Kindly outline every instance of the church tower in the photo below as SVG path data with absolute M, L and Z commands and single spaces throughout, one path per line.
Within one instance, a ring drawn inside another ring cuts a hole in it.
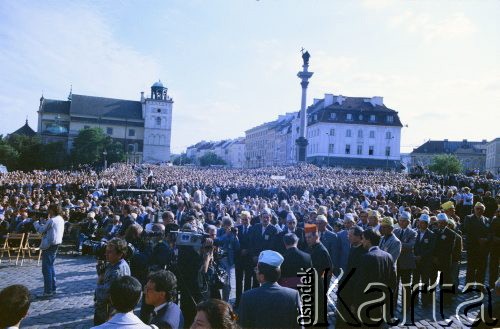
M 143 93 L 141 93 L 142 113 L 144 121 L 144 135 L 143 162 L 165 162 L 170 160 L 171 125 L 172 121 L 172 108 L 173 100 L 167 94 L 167 88 L 159 81 L 151 85 L 151 93 L 150 98 L 145 98 Z

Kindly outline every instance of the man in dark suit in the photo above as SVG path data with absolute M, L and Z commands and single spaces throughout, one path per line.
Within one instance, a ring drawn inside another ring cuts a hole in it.
M 397 301 L 400 280 L 404 288 L 402 288 L 402 297 L 404 291 L 408 299 L 411 295 L 412 274 L 416 267 L 415 260 L 414 248 L 417 232 L 410 227 L 409 226 L 411 219 L 411 214 L 405 211 L 401 213 L 399 220 L 399 228 L 394 230 L 394 234 L 401 242 L 401 252 L 397 262 L 397 277 L 395 297 Z M 405 306 L 409 307 L 411 303 L 407 303 Z
M 123 237 L 125 236 L 125 233 L 128 227 L 135 223 L 135 221 L 131 214 L 133 209 L 131 205 L 127 204 L 123 206 L 122 213 L 122 217 L 121 222 L 122 224 L 117 234 L 118 236 Z
M 372 229 L 368 229 L 363 232 L 362 243 L 367 252 L 362 258 L 360 271 L 359 282 L 356 286 L 357 291 L 356 296 L 359 296 L 359 307 L 363 302 L 370 301 L 383 297 L 386 312 L 392 313 L 393 307 L 391 307 L 392 299 L 388 290 L 393 287 L 396 280 L 396 273 L 394 264 L 391 255 L 378 247 L 381 237 L 379 232 Z M 381 306 L 374 308 L 361 310 L 361 319 L 364 324 L 374 324 L 373 319 L 382 318 L 384 308 Z M 386 287 L 385 296 L 380 291 L 368 293 L 364 292 L 370 283 L 382 284 Z M 391 319 L 393 314 L 386 314 L 385 319 Z M 358 311 L 357 307 L 355 310 Z
M 435 246 L 435 235 L 429 228 L 430 217 L 426 214 L 422 214 L 419 219 L 418 224 L 418 231 L 414 247 L 416 267 L 413 278 L 413 285 L 419 283 L 426 284 L 429 288 L 431 278 L 432 266 L 432 256 Z M 426 303 L 430 301 L 431 294 L 422 294 L 422 302 Z
M 436 235 L 436 240 L 435 249 L 433 254 L 434 258 L 433 259 L 435 267 L 435 271 L 441 271 L 441 280 L 439 281 L 441 288 L 443 284 L 452 284 L 451 273 L 453 251 L 455 242 L 455 235 L 447 226 L 448 218 L 445 213 L 439 213 L 437 216 L 437 227 L 434 232 Z M 445 294 L 446 299 L 445 302 L 450 302 L 450 294 Z M 436 278 L 430 278 L 433 280 Z
M 236 253 L 235 259 L 236 291 L 236 295 L 235 308 L 238 308 L 243 289 L 246 291 L 252 288 L 252 277 L 254 280 L 254 286 L 258 284 L 255 277 L 253 260 L 250 251 L 250 234 L 252 226 L 250 224 L 250 220 L 251 214 L 247 211 L 242 211 L 240 216 L 242 224 L 237 226 L 238 232 L 238 237 L 240 244 L 240 248 Z
M 172 297 L 176 295 L 177 280 L 175 276 L 171 271 L 162 270 L 161 271 L 155 272 L 148 277 L 148 281 L 145 287 L 145 300 L 148 305 L 155 306 L 150 320 L 148 324 L 155 325 L 160 328 L 169 328 L 174 329 L 183 328 L 184 324 L 184 319 L 181 310 L 178 305 L 172 301 Z
M 318 233 L 320 238 L 320 242 L 324 245 L 327 250 L 329 254 L 332 266 L 331 270 L 333 274 L 337 275 L 339 272 L 339 259 L 341 250 L 340 245 L 340 241 L 337 236 L 337 234 L 326 229 L 328 224 L 327 219 L 324 215 L 318 215 L 316 218 L 316 222 L 318 229 Z
M 330 256 L 327 250 L 320 240 L 319 234 L 317 230 L 317 225 L 313 224 L 305 224 L 305 234 L 307 243 L 309 247 L 308 251 L 311 255 L 312 263 L 313 267 L 317 273 L 318 277 L 318 291 L 319 297 L 318 299 L 319 305 L 325 305 L 326 292 L 328 288 L 324 283 L 325 277 L 328 284 L 330 281 L 331 275 L 331 271 L 333 267 Z M 320 322 L 318 325 L 328 325 L 324 323 L 325 317 L 325 311 L 324 307 L 319 307 L 319 311 L 318 318 Z
M 299 239 L 297 247 L 304 252 L 308 248 L 305 240 L 304 229 L 297 227 L 297 220 L 294 214 L 291 212 L 287 214 L 286 221 L 286 228 L 278 234 L 276 241 L 276 250 L 283 255 L 286 249 L 284 244 L 283 239 L 286 234 L 291 233 L 295 234 Z
M 302 327 L 298 323 L 301 307 L 299 292 L 296 290 L 280 286 L 277 282 L 280 276 L 280 267 L 284 259 L 279 253 L 269 250 L 263 250 L 258 257 L 257 270 L 257 277 L 261 285 L 261 287 L 244 292 L 241 299 L 239 315 L 239 323 L 242 328 L 298 328 Z
M 260 252 L 264 250 L 275 250 L 276 235 L 278 235 L 278 231 L 275 226 L 270 224 L 272 214 L 270 209 L 264 208 L 261 212 L 261 217 L 260 215 L 261 222 L 256 224 L 251 227 L 249 240 L 250 244 L 250 254 L 252 257 L 254 267 L 257 263 Z
M 486 271 L 489 248 L 490 228 L 490 219 L 484 216 L 485 206 L 479 202 L 474 206 L 474 213 L 465 217 L 463 228 L 463 233 L 466 239 L 467 255 L 467 266 L 466 281 L 467 283 L 478 282 L 484 284 Z
M 312 264 L 311 256 L 309 254 L 302 251 L 298 249 L 298 245 L 299 239 L 294 233 L 287 233 L 283 238 L 283 243 L 287 250 L 283 253 L 284 261 L 281 267 L 281 274 L 280 285 L 287 287 L 296 289 L 298 284 L 300 283 L 300 278 L 296 275 L 304 269 L 311 268 Z

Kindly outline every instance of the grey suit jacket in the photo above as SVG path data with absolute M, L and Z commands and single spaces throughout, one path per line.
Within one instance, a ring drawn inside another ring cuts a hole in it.
M 341 250 L 340 245 L 340 241 L 336 233 L 326 230 L 323 234 L 320 240 L 320 242 L 324 245 L 328 252 L 330 256 L 331 261 L 334 268 L 330 270 L 334 271 L 338 269 L 339 267 L 340 252 Z
M 401 241 L 393 234 L 389 236 L 389 237 L 381 239 L 379 246 L 380 249 L 389 253 L 392 257 L 395 268 L 399 257 L 401 253 Z
M 403 233 L 401 228 L 394 230 L 394 234 L 401 242 L 401 253 L 398 259 L 397 264 L 398 269 L 415 269 L 416 267 L 414 249 L 415 244 L 417 235 L 416 231 L 408 227 Z

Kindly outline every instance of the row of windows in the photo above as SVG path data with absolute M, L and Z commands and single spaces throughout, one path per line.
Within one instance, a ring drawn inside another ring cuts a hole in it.
M 129 129 L 128 131 L 128 135 L 129 137 L 133 137 L 137 134 L 136 133 L 135 129 Z M 106 134 L 111 135 L 113 135 L 114 129 L 111 127 L 106 127 Z M 89 125 L 84 125 L 84 129 L 87 129 L 92 128 Z
M 308 151 L 311 153 L 316 153 L 318 150 L 318 144 L 311 144 Z M 362 155 L 363 153 L 363 145 L 357 145 L 356 152 L 357 155 Z M 352 154 L 351 153 L 351 146 L 350 144 L 346 144 L 344 150 L 346 155 Z M 329 144 L 328 147 L 328 153 L 334 153 L 335 151 L 335 144 Z M 368 155 L 373 156 L 374 154 L 374 146 L 369 146 L 368 149 Z M 391 149 L 388 145 L 385 149 L 385 156 L 390 156 L 391 154 Z
M 314 137 L 319 136 L 320 130 L 318 129 L 314 129 L 316 130 L 312 130 L 308 131 L 308 137 Z M 363 130 L 359 129 L 357 132 L 357 137 L 362 139 L 364 135 Z M 389 130 L 385 134 L 385 138 L 388 139 L 392 139 L 394 138 Z M 346 132 L 345 137 L 352 137 L 352 133 L 351 129 L 347 129 Z M 332 127 L 327 135 L 331 136 L 335 136 L 335 129 L 333 128 Z M 375 138 L 375 131 L 370 131 L 369 134 L 369 138 Z
M 352 113 L 347 113 L 345 116 L 345 120 L 348 121 L 354 121 L 354 117 Z M 387 115 L 386 118 L 386 122 L 391 123 L 395 122 L 394 121 L 394 116 L 392 115 Z M 330 118 L 331 120 L 335 120 L 338 118 L 337 113 L 332 112 L 331 114 L 330 112 Z M 376 122 L 376 116 L 372 113 L 369 117 L 369 122 Z M 318 114 L 314 114 L 312 118 L 310 116 L 309 118 L 309 122 L 318 120 Z M 359 114 L 357 118 L 361 122 L 364 118 L 363 114 Z

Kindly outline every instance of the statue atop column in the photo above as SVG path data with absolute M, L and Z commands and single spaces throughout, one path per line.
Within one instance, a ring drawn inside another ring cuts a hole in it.
M 309 61 L 310 55 L 308 51 L 306 51 L 304 52 L 305 49 L 303 47 L 301 50 L 302 54 L 302 58 L 305 66 L 309 65 Z

